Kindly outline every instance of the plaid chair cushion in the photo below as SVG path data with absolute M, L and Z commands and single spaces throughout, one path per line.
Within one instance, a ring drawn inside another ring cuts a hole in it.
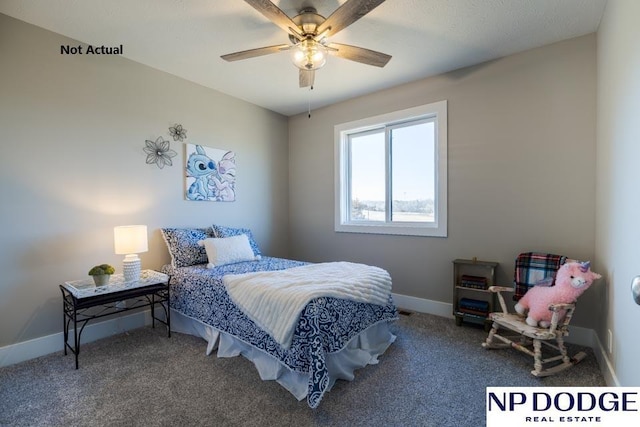
M 534 252 L 528 252 L 518 255 L 515 262 L 515 273 L 514 278 L 515 292 L 513 297 L 514 301 L 518 301 L 527 292 L 529 288 L 547 278 L 551 278 L 555 281 L 555 276 L 559 267 L 565 263 L 567 257 L 559 255 Z M 555 285 L 554 281 L 551 286 Z

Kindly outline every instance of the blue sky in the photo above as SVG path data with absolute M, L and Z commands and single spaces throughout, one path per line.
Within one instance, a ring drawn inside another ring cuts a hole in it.
M 393 200 L 434 199 L 434 123 L 430 121 L 408 126 L 397 126 L 392 129 L 393 143 L 392 171 L 393 193 Z M 379 132 L 360 135 L 352 137 L 352 197 L 361 200 L 369 200 L 382 201 L 385 197 L 385 191 L 384 130 Z

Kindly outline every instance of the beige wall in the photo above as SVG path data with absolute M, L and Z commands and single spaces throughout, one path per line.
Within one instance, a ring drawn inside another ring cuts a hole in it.
M 620 384 L 624 386 L 640 386 L 638 326 L 640 322 L 640 307 L 632 301 L 630 287 L 632 278 L 640 273 L 640 252 L 638 248 L 640 241 L 640 183 L 638 161 L 640 157 L 640 49 L 640 27 L 637 20 L 640 15 L 640 2 L 633 0 L 617 0 L 608 2 L 600 27 L 597 40 L 598 50 L 597 61 L 598 69 L 597 92 L 598 99 L 597 164 L 597 215 L 596 252 L 599 270 L 604 273 L 606 285 L 602 291 L 600 299 L 602 306 L 598 313 L 597 331 L 603 346 L 607 346 L 607 329 L 611 330 L 614 338 L 613 353 L 607 354 Z
M 59 46 L 74 41 L 0 14 L 0 125 L 3 131 L 0 160 L 0 224 L 4 232 L 0 244 L 0 347 L 61 331 L 59 282 L 84 277 L 89 266 L 108 261 L 119 269 L 121 256 L 112 253 L 112 226 L 146 222 L 150 231 L 150 251 L 141 255 L 144 267 L 158 268 L 169 259 L 158 230 L 162 226 L 202 226 L 214 222 L 252 227 L 265 253 L 314 261 L 346 259 L 380 265 L 392 272 L 396 293 L 451 303 L 452 258 L 473 257 L 501 262 L 499 277 L 502 282 L 511 281 L 514 255 L 525 250 L 553 251 L 584 259 L 594 259 L 608 280 L 582 297 L 575 324 L 596 329 L 604 344 L 607 326 L 615 330 L 615 366 L 630 379 L 633 355 L 638 353 L 630 331 L 637 308 L 629 307 L 628 284 L 632 275 L 634 234 L 622 231 L 632 227 L 637 198 L 629 198 L 637 150 L 638 128 L 633 126 L 633 113 L 638 110 L 638 57 L 629 55 L 639 38 L 631 19 L 638 6 L 629 1 L 609 6 L 598 39 L 598 171 L 596 175 L 596 39 L 593 34 L 355 99 L 290 119 L 119 57 L 61 56 Z M 333 125 L 444 99 L 449 103 L 449 238 L 342 234 L 333 232 Z M 171 145 L 179 154 L 173 166 L 162 170 L 145 163 L 144 140 L 164 136 L 173 123 L 182 123 L 188 130 L 189 142 L 236 150 L 239 164 L 238 201 L 234 203 L 196 203 L 182 200 L 184 148 L 175 141 Z M 598 244 L 595 229 L 596 176 L 598 180 Z M 606 328 L 600 319 L 609 318 Z
M 554 252 L 582 259 L 593 259 L 595 236 L 595 188 L 596 52 L 595 35 L 588 35 L 362 97 L 314 111 L 310 120 L 305 114 L 291 118 L 289 124 L 291 254 L 297 258 L 315 261 L 344 260 L 377 264 L 388 269 L 393 277 L 395 293 L 448 303 L 452 302 L 452 259 L 473 257 L 500 262 L 499 280 L 507 283 L 513 279 L 513 260 L 518 253 L 531 250 Z M 449 212 L 449 234 L 447 238 L 438 238 L 334 233 L 334 125 L 441 100 L 448 100 Z M 599 323 L 590 313 L 597 302 L 592 291 L 583 296 L 574 323 L 593 329 Z
M 144 268 L 158 268 L 169 259 L 158 228 L 168 226 L 205 226 L 215 223 L 252 227 L 265 254 L 288 256 L 288 183 L 287 118 L 269 111 L 120 57 L 102 56 L 66 56 L 60 54 L 60 45 L 77 42 L 0 14 L 0 150 L 0 272 L 0 347 L 62 331 L 61 296 L 58 286 L 62 281 L 86 277 L 87 270 L 94 264 L 108 262 L 120 269 L 122 256 L 113 254 L 113 226 L 137 223 L 148 224 L 150 237 L 149 252 L 140 255 Z M 237 201 L 233 203 L 187 202 L 183 195 L 184 147 L 178 142 L 170 142 L 178 153 L 173 166 L 162 169 L 145 163 L 144 141 L 162 136 L 168 138 L 168 127 L 180 122 L 188 131 L 187 142 L 236 151 L 238 167 Z

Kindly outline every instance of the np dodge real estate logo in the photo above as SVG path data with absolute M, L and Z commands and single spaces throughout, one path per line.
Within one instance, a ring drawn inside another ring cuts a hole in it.
M 486 427 L 553 426 L 577 425 L 584 426 L 640 426 L 640 388 L 634 387 L 488 387 L 486 393 Z

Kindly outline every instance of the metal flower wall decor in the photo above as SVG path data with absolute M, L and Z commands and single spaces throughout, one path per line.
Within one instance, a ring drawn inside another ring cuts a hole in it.
M 174 141 L 183 141 L 187 138 L 186 134 L 187 130 L 183 128 L 181 124 L 177 124 L 174 126 L 169 128 L 169 131 Z
M 156 164 L 161 170 L 165 165 L 172 166 L 172 161 L 171 159 L 177 155 L 176 151 L 170 149 L 170 144 L 168 140 L 164 140 L 162 137 L 158 137 L 155 141 L 147 140 L 145 142 L 144 152 L 147 153 L 146 164 Z
M 165 165 L 170 166 L 173 164 L 171 159 L 177 155 L 176 151 L 170 149 L 170 142 L 159 137 L 154 141 L 150 140 L 146 140 L 143 150 L 147 155 L 146 162 L 148 164 L 156 164 L 161 170 Z M 174 141 L 183 141 L 187 138 L 186 131 L 181 124 L 176 124 L 173 126 L 169 127 L 169 134 L 172 136 Z

